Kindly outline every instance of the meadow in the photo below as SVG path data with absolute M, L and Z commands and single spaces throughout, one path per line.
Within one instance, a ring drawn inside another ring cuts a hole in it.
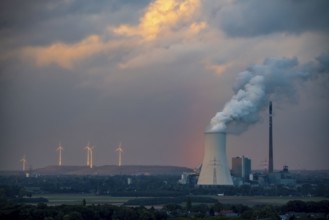
M 96 204 L 104 204 L 121 205 L 127 201 L 134 198 L 135 197 L 116 197 L 99 195 L 89 194 L 38 194 L 33 197 L 42 197 L 48 199 L 49 202 L 46 204 L 51 205 L 63 205 L 61 204 L 68 205 L 81 205 L 83 200 L 84 198 L 85 200 L 87 205 Z
M 121 205 L 130 200 L 138 198 L 141 199 L 156 198 L 154 197 L 117 197 L 101 195 L 87 194 L 38 194 L 33 197 L 43 197 L 49 200 L 48 205 L 63 205 L 61 204 L 70 205 L 77 205 L 82 204 L 83 199 L 85 199 L 87 205 L 95 204 L 96 205 L 100 204 L 100 205 L 104 204 Z M 240 204 L 252 207 L 256 205 L 283 205 L 292 200 L 300 200 L 306 202 L 312 201 L 316 202 L 319 201 L 328 199 L 323 197 L 279 197 L 257 196 L 203 196 L 205 197 L 214 198 L 219 202 L 223 204 Z

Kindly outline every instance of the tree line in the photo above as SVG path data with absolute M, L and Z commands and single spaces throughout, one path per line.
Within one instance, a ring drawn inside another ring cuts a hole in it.
M 5 220 L 9 219 L 26 220 L 101 220 L 105 219 L 122 220 L 145 220 L 188 219 L 214 219 L 215 215 L 217 219 L 227 219 L 223 213 L 228 210 L 235 215 L 235 219 L 259 219 L 263 218 L 276 219 L 280 219 L 280 214 L 289 213 L 296 213 L 300 212 L 307 213 L 320 213 L 323 218 L 329 217 L 329 200 L 315 202 L 291 201 L 282 206 L 277 206 L 267 205 L 251 207 L 240 205 L 230 205 L 217 202 L 210 204 L 194 204 L 187 200 L 182 205 L 172 203 L 164 205 L 161 209 L 149 208 L 143 206 L 129 207 L 125 206 L 103 205 L 87 205 L 86 201 L 82 200 L 81 205 L 69 205 L 49 206 L 44 203 L 40 203 L 36 205 L 20 204 L 1 201 L 0 206 L 0 219 Z M 294 214 L 290 214 L 288 219 L 294 219 Z
M 300 183 L 295 186 L 274 185 L 265 187 L 258 185 L 225 186 L 209 187 L 197 187 L 189 185 L 182 185 L 178 183 L 179 176 L 42 176 L 35 178 L 26 178 L 22 176 L 0 176 L 0 185 L 6 185 L 22 187 L 27 191 L 35 194 L 64 193 L 89 193 L 97 195 L 126 196 L 146 197 L 155 196 L 160 197 L 192 195 L 215 195 L 219 193 L 224 193 L 225 195 L 258 196 L 314 196 L 329 197 L 329 185 L 327 181 L 323 181 Z

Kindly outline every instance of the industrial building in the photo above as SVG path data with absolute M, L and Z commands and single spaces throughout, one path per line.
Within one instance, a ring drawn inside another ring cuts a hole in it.
M 288 166 L 284 166 L 282 170 L 282 171 L 270 173 L 268 175 L 268 179 L 270 184 L 279 185 L 294 185 L 296 184 L 296 180 L 291 174 L 289 171 Z
M 251 160 L 248 158 L 243 156 L 241 157 L 236 157 L 232 158 L 232 175 L 236 177 L 242 178 L 244 180 L 248 180 L 251 172 Z
M 193 186 L 197 183 L 197 179 L 198 175 L 196 172 L 183 172 L 181 175 L 181 179 L 177 182 L 184 185 L 189 185 Z

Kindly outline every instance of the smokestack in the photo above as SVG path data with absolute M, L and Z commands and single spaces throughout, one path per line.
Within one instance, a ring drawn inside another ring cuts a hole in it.
M 226 133 L 222 132 L 208 132 L 210 131 L 204 133 L 205 137 L 204 157 L 198 181 L 198 185 L 233 185 L 232 179 L 230 173 L 228 166 L 227 160 L 226 149 Z
M 272 128 L 272 103 L 270 100 L 269 105 L 269 159 L 268 168 L 268 172 L 271 173 L 273 172 L 273 145 Z

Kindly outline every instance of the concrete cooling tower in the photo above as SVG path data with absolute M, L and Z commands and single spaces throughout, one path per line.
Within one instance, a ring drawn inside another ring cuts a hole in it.
M 205 137 L 204 156 L 202 165 L 198 181 L 198 185 L 233 185 L 232 178 L 229 169 L 227 161 L 226 148 L 226 133 L 220 132 L 205 132 Z

